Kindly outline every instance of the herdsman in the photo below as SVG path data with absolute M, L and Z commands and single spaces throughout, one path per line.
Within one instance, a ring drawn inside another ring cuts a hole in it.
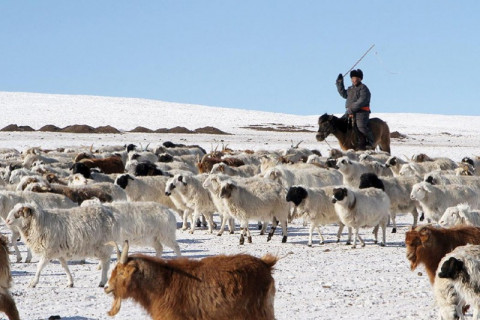
M 337 90 L 342 97 L 346 99 L 345 109 L 346 108 L 345 117 L 349 117 L 354 119 L 356 123 L 359 132 L 357 144 L 359 150 L 371 149 L 373 146 L 374 137 L 368 125 L 370 110 L 370 101 L 371 95 L 367 86 L 362 83 L 363 77 L 363 72 L 359 69 L 350 71 L 350 77 L 353 85 L 345 89 L 343 75 L 339 74 L 336 82 Z

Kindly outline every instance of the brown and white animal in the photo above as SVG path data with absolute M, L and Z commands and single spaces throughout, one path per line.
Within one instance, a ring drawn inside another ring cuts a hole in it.
M 406 246 L 406 258 L 410 261 L 411 271 L 415 270 L 419 264 L 423 264 L 429 277 L 431 283 L 434 284 L 435 272 L 441 259 L 448 253 L 457 247 L 465 245 L 468 243 L 475 244 L 480 244 L 480 228 L 469 226 L 455 226 L 451 228 L 439 228 L 429 225 L 415 227 L 406 232 L 405 240 Z
M 119 173 L 124 173 L 125 167 L 121 157 L 119 156 L 112 156 L 105 158 L 91 158 L 89 159 L 85 158 L 78 161 L 84 164 L 90 168 L 99 168 L 102 172 L 106 174 Z
M 12 279 L 10 269 L 10 263 L 9 259 L 8 250 L 7 239 L 2 235 L 0 235 L 0 311 L 5 313 L 10 320 L 18 320 L 20 319 L 18 311 L 15 302 L 10 294 L 9 289 L 11 287 Z
M 128 257 L 128 242 L 126 241 L 119 261 L 112 273 L 105 290 L 106 294 L 113 293 L 114 300 L 108 315 L 113 316 L 120 311 L 122 299 L 132 299 L 141 305 L 149 314 L 153 320 L 176 320 L 185 319 L 208 320 L 234 320 L 247 319 L 274 320 L 274 305 L 275 285 L 272 270 L 278 258 L 268 254 L 262 258 L 257 258 L 250 255 L 242 254 L 227 256 L 214 256 L 197 260 L 182 258 L 166 260 L 143 255 L 135 255 Z

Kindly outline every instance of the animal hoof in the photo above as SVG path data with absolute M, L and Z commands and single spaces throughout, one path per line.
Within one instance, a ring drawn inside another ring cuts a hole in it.
M 68 283 L 66 287 L 68 288 L 68 287 L 72 288 L 73 287 L 73 283 L 69 283 L 69 285 Z
M 312 247 L 312 244 L 310 243 L 307 244 L 308 247 Z
M 348 241 L 347 240 L 346 245 L 350 245 L 351 243 L 352 242 Z
M 365 247 L 365 243 L 363 243 L 362 242 L 361 247 Z
M 222 236 L 222 233 L 217 233 L 217 236 Z
M 252 237 L 250 236 L 247 237 L 247 242 L 250 243 L 252 243 Z
M 382 247 L 385 247 L 385 243 L 381 242 L 383 243 L 380 243 L 381 248 Z
M 243 234 L 240 236 L 240 239 L 239 244 L 242 245 L 243 245 L 245 240 Z
M 397 229 L 396 231 L 396 228 L 393 228 L 392 231 L 392 233 L 396 233 Z
M 287 236 L 283 236 L 282 241 L 282 243 L 286 243 L 287 241 Z
M 22 258 L 20 257 L 16 259 L 17 264 L 18 263 L 22 261 Z M 26 262 L 27 262 L 27 261 L 26 260 Z
M 320 245 L 324 245 L 325 244 L 324 241 L 320 241 L 319 243 Z M 337 240 L 337 242 L 338 242 L 338 241 Z
M 105 285 L 106 284 L 100 283 L 99 282 L 99 287 L 104 287 Z M 73 287 L 73 284 L 72 285 Z
M 423 221 L 425 217 L 424 218 L 424 213 L 422 213 L 419 219 L 419 221 Z
M 234 231 L 233 230 L 228 233 L 230 234 L 234 234 Z
M 258 224 L 258 230 L 261 230 L 262 228 L 262 224 Z
M 350 248 L 355 249 L 356 249 L 356 245 L 354 245 Z

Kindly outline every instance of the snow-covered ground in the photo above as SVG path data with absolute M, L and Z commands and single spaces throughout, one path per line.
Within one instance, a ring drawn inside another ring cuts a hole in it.
M 315 234 L 313 247 L 307 247 L 308 229 L 298 220 L 289 225 L 289 238 L 286 244 L 281 244 L 281 236 L 277 233 L 268 244 L 266 238 L 253 231 L 253 243 L 239 246 L 238 234 L 218 236 L 209 234 L 203 229 L 192 234 L 178 230 L 177 235 L 183 255 L 192 258 L 200 258 L 217 254 L 248 253 L 259 256 L 269 253 L 284 257 L 277 263 L 274 274 L 276 285 L 275 312 L 278 319 L 435 319 L 436 313 L 431 287 L 423 268 L 411 273 L 405 256 L 404 237 L 412 221 L 412 216 L 399 216 L 396 234 L 387 233 L 387 246 L 382 248 L 372 242 L 373 237 L 369 228 L 362 231 L 367 244 L 364 248 L 353 249 L 345 245 L 345 237 L 341 243 L 335 243 L 336 226 L 322 227 L 327 244 L 319 245 Z M 10 124 L 27 125 L 37 129 L 49 123 L 61 127 L 76 124 L 86 124 L 94 127 L 110 125 L 122 130 L 130 130 L 138 126 L 154 129 L 182 126 L 192 129 L 208 126 L 213 126 L 232 135 L 123 133 L 119 134 L 80 134 L 29 132 L 0 132 L 0 148 L 15 148 L 21 150 L 36 146 L 47 148 L 74 146 L 97 147 L 130 143 L 156 146 L 168 140 L 178 143 L 198 144 L 210 151 L 225 144 L 232 149 L 272 150 L 284 149 L 301 142 L 301 146 L 318 150 L 325 154 L 332 148 L 339 148 L 335 138 L 330 136 L 325 143 L 316 142 L 314 132 L 300 133 L 263 131 L 241 128 L 252 125 L 274 126 L 279 124 L 316 130 L 318 115 L 305 116 L 180 104 L 141 99 L 0 92 L 0 129 Z M 70 264 L 75 283 L 75 288 L 65 288 L 66 276 L 57 260 L 45 267 L 36 289 L 26 287 L 36 271 L 36 258 L 32 264 L 12 263 L 14 285 L 12 291 L 22 319 L 45 319 L 55 314 L 64 319 L 110 319 L 106 314 L 113 299 L 97 287 L 100 275 L 95 260 L 87 260 L 87 265 Z M 373 114 L 372 117 L 379 117 L 387 121 L 391 130 L 407 135 L 406 139 L 392 139 L 392 154 L 402 157 L 410 157 L 414 154 L 423 152 L 431 156 L 446 156 L 458 161 L 463 157 L 478 155 L 480 142 L 479 117 L 418 114 Z M 143 310 L 131 301 L 125 301 L 116 319 L 148 319 Z M 130 251 L 154 254 L 152 249 L 135 247 Z M 173 258 L 173 251 L 166 249 L 165 258 Z M 9 231 L 2 223 L 0 231 L 6 235 Z M 26 254 L 26 247 L 21 244 L 22 255 Z M 339 113 L 344 109 L 339 100 Z

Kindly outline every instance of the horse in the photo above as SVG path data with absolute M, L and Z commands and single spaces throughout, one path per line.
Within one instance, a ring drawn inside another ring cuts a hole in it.
M 328 115 L 326 113 L 320 116 L 318 121 L 319 127 L 316 137 L 317 141 L 322 141 L 326 139 L 329 134 L 333 134 L 338 139 L 341 149 L 346 150 L 351 149 L 358 150 L 357 141 L 357 135 L 361 134 L 356 127 L 352 127 L 348 122 L 347 118 L 339 118 L 333 115 Z M 390 131 L 386 122 L 378 118 L 370 118 L 368 124 L 374 136 L 374 141 L 373 148 L 375 149 L 378 144 L 380 150 L 390 153 Z

